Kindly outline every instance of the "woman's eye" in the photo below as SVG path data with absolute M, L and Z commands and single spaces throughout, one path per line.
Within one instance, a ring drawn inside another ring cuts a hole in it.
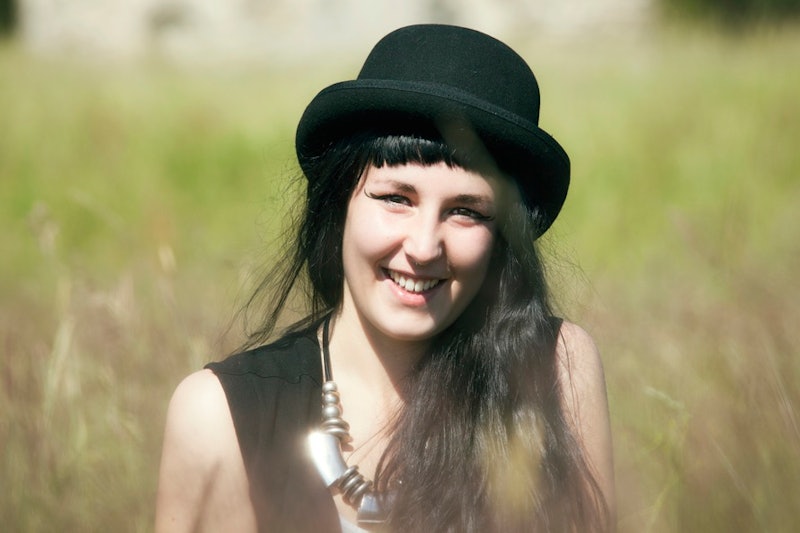
M 494 217 L 479 212 L 472 209 L 460 207 L 452 210 L 453 215 L 464 216 L 475 220 L 484 221 L 490 221 L 494 219 Z
M 409 199 L 403 195 L 393 194 L 374 194 L 369 192 L 365 192 L 366 196 L 370 198 L 392 204 L 396 204 L 409 205 L 410 203 Z

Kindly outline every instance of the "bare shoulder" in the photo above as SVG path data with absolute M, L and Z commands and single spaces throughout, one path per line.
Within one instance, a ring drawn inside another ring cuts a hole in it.
M 599 351 L 592 337 L 580 326 L 566 321 L 561 325 L 556 351 L 558 366 L 558 374 L 562 395 L 562 400 L 565 411 L 578 433 L 582 434 L 597 422 L 604 423 L 608 420 L 605 381 L 603 367 Z
M 176 388 L 169 404 L 163 443 L 156 508 L 156 532 L 174 532 L 204 530 L 220 526 L 221 493 L 231 494 L 244 493 L 243 501 L 247 501 L 246 476 L 227 399 L 218 378 L 209 370 L 201 370 L 186 377 Z M 225 510 L 227 518 L 237 514 L 229 508 Z M 246 519 L 248 510 L 243 511 Z
M 584 392 L 589 393 L 597 387 L 602 387 L 605 397 L 605 381 L 602 361 L 598 348 L 590 334 L 581 327 L 573 323 L 564 321 L 560 329 L 557 346 L 557 353 L 559 365 L 559 373 L 563 385 L 568 385 L 576 393 Z
M 611 430 L 604 371 L 600 353 L 592 337 L 581 326 L 565 321 L 560 329 L 557 350 L 559 376 L 564 411 L 584 449 L 586 457 L 603 492 L 610 512 L 613 518 L 615 510 L 615 498 Z
M 177 447 L 192 458 L 197 467 L 210 467 L 206 462 L 212 462 L 224 449 L 230 439 L 229 433 L 233 428 L 231 417 L 225 394 L 217 377 L 209 370 L 201 370 L 186 377 L 176 388 L 169 404 L 164 438 L 165 452 L 167 447 Z
M 205 369 L 189 375 L 181 381 L 175 390 L 171 399 L 168 410 L 168 428 L 177 431 L 188 431 L 192 433 L 202 431 L 213 433 L 216 428 L 210 427 L 215 424 L 224 423 L 230 415 L 225 394 L 219 381 L 215 374 L 209 370 Z

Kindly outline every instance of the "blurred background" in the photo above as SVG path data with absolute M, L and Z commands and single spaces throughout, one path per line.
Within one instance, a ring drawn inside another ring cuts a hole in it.
M 800 360 L 800 219 L 800 0 L 597 0 L 525 1 L 207 0 L 0 0 L 0 488 L 0 522 L 4 531 L 150 531 L 166 403 L 180 378 L 233 350 L 242 339 L 237 313 L 260 270 L 270 261 L 296 193 L 288 178 L 298 175 L 293 153 L 293 130 L 306 103 L 325 85 L 354 77 L 371 45 L 387 31 L 407 23 L 436 21 L 468 25 L 496 35 L 521 52 L 535 70 L 542 89 L 542 126 L 565 146 L 573 161 L 572 187 L 564 212 L 544 241 L 562 314 L 584 325 L 595 337 L 604 356 L 614 432 L 620 532 L 794 531 L 800 521 Z

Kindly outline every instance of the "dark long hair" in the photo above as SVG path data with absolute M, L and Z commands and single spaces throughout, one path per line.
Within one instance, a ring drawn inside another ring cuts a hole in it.
M 433 340 L 429 353 L 422 358 L 405 385 L 406 404 L 393 420 L 389 443 L 378 465 L 376 487 L 396 494 L 387 526 L 390 531 L 503 531 L 606 531 L 608 519 L 603 497 L 563 411 L 555 348 L 561 322 L 553 317 L 544 272 L 535 241 L 538 234 L 538 212 L 519 201 L 502 218 L 488 274 L 482 288 L 459 318 Z M 287 304 L 298 292 L 306 303 L 305 316 L 287 328 L 296 332 L 313 326 L 341 305 L 344 282 L 341 249 L 344 224 L 350 196 L 368 166 L 439 163 L 485 172 L 484 164 L 434 138 L 365 132 L 341 140 L 307 168 L 307 201 L 294 238 L 282 260 L 259 287 L 249 305 L 252 309 L 259 297 L 267 297 L 272 306 L 261 324 L 250 334 L 249 347 L 269 340 Z

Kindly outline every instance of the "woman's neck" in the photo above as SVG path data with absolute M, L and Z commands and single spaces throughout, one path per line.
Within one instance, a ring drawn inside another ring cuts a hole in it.
M 356 312 L 349 312 L 345 309 L 331 317 L 330 334 L 330 353 L 333 377 L 338 383 L 345 384 L 363 394 L 370 394 L 375 401 L 393 403 L 402 400 L 403 383 L 423 355 L 429 343 L 425 341 L 407 341 L 390 338 L 369 325 Z

